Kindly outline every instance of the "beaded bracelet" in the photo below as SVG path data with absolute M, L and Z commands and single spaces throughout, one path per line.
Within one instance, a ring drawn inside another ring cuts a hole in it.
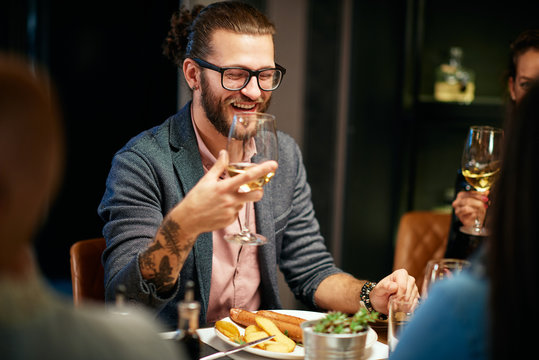
M 371 312 L 375 311 L 371 303 L 370 298 L 370 293 L 372 290 L 377 284 L 378 283 L 374 282 L 367 281 L 362 287 L 360 296 L 361 302 L 367 310 L 367 311 Z M 379 313 L 379 319 L 383 320 L 387 320 L 387 316 L 385 314 Z

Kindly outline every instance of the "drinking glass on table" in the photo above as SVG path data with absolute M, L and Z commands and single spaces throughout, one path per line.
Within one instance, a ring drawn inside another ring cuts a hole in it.
M 429 290 L 433 283 L 449 278 L 458 274 L 467 268 L 471 265 L 470 261 L 461 259 L 443 258 L 445 259 L 430 260 L 427 264 L 421 293 L 422 295 L 422 299 L 426 298 Z
M 275 116 L 265 113 L 238 113 L 234 115 L 228 138 L 227 149 L 229 156 L 229 164 L 227 170 L 229 176 L 234 176 L 242 173 L 255 164 L 270 160 L 278 161 L 278 147 Z M 263 236 L 250 231 L 250 212 L 251 202 L 245 203 L 245 218 L 243 224 L 238 216 L 238 221 L 240 228 L 240 232 L 225 235 L 225 240 L 235 243 L 244 244 L 261 245 L 266 243 L 267 239 Z M 252 182 L 245 184 L 240 187 L 240 192 L 247 192 L 261 188 L 270 181 L 275 173 L 271 172 Z
M 394 351 L 398 343 L 402 330 L 411 319 L 418 305 L 417 299 L 406 299 L 401 296 L 391 296 L 389 302 L 388 329 L 388 345 L 390 354 Z
M 503 130 L 487 126 L 473 126 L 469 129 L 464 148 L 461 164 L 462 174 L 466 180 L 474 189 L 480 193 L 486 193 L 494 183 L 498 177 L 501 166 L 501 159 L 503 134 Z M 476 218 L 473 226 L 469 227 L 461 226 L 460 231 L 469 235 L 486 236 L 488 231 L 483 227 L 483 222 Z

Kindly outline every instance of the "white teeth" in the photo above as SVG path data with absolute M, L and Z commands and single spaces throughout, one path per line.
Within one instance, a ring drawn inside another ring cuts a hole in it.
M 243 109 L 249 110 L 250 109 L 254 108 L 255 106 L 255 104 L 242 104 L 234 103 L 233 105 L 236 107 Z

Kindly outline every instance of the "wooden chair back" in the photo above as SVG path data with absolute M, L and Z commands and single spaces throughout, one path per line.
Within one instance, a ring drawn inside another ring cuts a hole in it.
M 409 274 L 415 277 L 418 288 L 421 290 L 426 266 L 429 260 L 443 258 L 446 248 L 450 228 L 451 214 L 432 211 L 412 211 L 404 214 L 401 218 L 398 229 L 395 252 L 394 255 L 393 270 L 403 268 L 407 270 Z
M 75 305 L 79 305 L 83 302 L 88 301 L 98 301 L 105 302 L 104 277 L 104 269 L 101 260 L 101 256 L 106 246 L 105 238 L 97 238 L 92 239 L 78 241 L 71 246 L 70 251 L 71 272 L 73 292 L 73 300 Z

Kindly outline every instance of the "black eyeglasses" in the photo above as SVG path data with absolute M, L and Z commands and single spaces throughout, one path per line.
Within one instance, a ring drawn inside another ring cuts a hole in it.
M 215 65 L 198 58 L 192 58 L 199 66 L 216 71 L 221 73 L 221 84 L 224 89 L 232 91 L 238 91 L 244 88 L 249 82 L 252 77 L 256 77 L 259 88 L 264 91 L 272 91 L 278 88 L 286 71 L 285 68 L 277 64 L 275 68 L 268 68 L 254 71 L 240 67 L 219 67 Z

